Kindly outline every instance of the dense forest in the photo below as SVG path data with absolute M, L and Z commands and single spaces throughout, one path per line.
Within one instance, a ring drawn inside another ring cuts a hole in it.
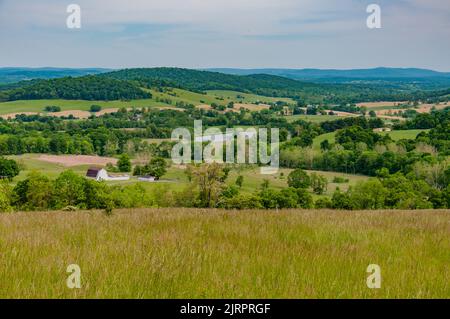
M 126 81 L 122 81 L 106 77 L 101 77 L 91 75 L 87 76 L 74 78 L 70 77 L 61 78 L 57 79 L 25 81 L 15 85 L 9 85 L 15 87 L 13 89 L 0 91 L 0 101 L 24 100 L 43 99 L 91 100 L 105 101 L 112 100 L 125 100 L 151 98 L 151 94 Z
M 431 91 L 418 90 L 413 87 L 409 88 L 399 88 L 388 85 L 377 85 L 357 83 L 348 84 L 332 83 L 317 83 L 305 82 L 274 75 L 261 74 L 247 75 L 243 76 L 196 70 L 175 68 L 149 68 L 145 69 L 129 69 L 79 77 L 67 77 L 55 79 L 23 81 L 0 86 L 0 101 L 43 99 L 64 99 L 73 100 L 77 99 L 90 100 L 125 100 L 150 98 L 151 94 L 141 88 L 156 88 L 169 87 L 180 88 L 203 94 L 207 90 L 230 90 L 273 97 L 289 97 L 307 104 L 341 104 L 374 101 L 426 101 L 430 102 L 447 101 L 450 96 L 450 89 L 430 90 Z
M 268 96 L 285 97 L 290 97 L 303 100 L 309 103 L 334 103 L 355 102 L 377 100 L 408 100 L 413 98 L 412 93 L 386 87 L 381 90 L 367 85 L 323 84 L 319 84 L 294 80 L 279 76 L 263 74 L 248 75 L 242 76 L 213 72 L 174 68 L 143 68 L 141 69 L 128 69 L 101 74 L 102 77 L 111 77 L 116 79 L 136 81 L 140 85 L 149 87 L 160 86 L 170 86 L 198 92 L 209 90 L 231 90 Z

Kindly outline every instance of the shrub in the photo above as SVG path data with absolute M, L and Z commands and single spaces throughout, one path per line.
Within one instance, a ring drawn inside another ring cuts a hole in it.
M 49 112 L 60 112 L 61 110 L 62 109 L 58 106 L 46 106 L 44 110 L 44 111 Z
M 230 198 L 226 198 L 225 200 L 221 202 L 219 206 L 220 208 L 231 209 L 236 209 L 240 210 L 245 209 L 258 209 L 263 208 L 261 204 L 260 198 L 258 196 L 254 195 L 239 194 L 239 195 Z
M 288 179 L 288 183 L 289 187 L 298 188 L 307 188 L 309 187 L 311 183 L 310 178 L 304 170 L 300 169 L 296 169 L 289 174 Z
M 86 207 L 85 182 L 85 178 L 82 177 L 70 170 L 68 170 L 60 174 L 56 180 L 54 181 L 52 207 L 59 209 L 69 206 L 74 206 L 82 208 Z
M 281 190 L 279 194 L 277 199 L 278 203 L 277 203 L 278 208 L 295 208 L 299 207 L 299 197 L 297 193 L 297 190 L 293 188 L 286 188 Z
M 131 162 L 129 156 L 126 154 L 122 154 L 119 159 L 117 163 L 117 167 L 120 172 L 130 172 L 132 168 Z
M 314 204 L 315 208 L 320 209 L 328 208 L 332 208 L 333 204 L 331 200 L 327 197 L 324 197 L 317 199 Z
M 141 174 L 154 176 L 157 180 L 158 179 L 164 175 L 167 171 L 167 163 L 164 158 L 160 157 L 153 157 L 148 164 L 141 168 L 140 167 L 140 172 Z
M 100 112 L 102 109 L 102 107 L 98 105 L 91 105 L 90 110 L 90 112 L 97 113 L 95 112 Z
M 53 184 L 49 179 L 49 178 L 37 172 L 31 172 L 26 179 L 17 183 L 13 190 L 13 204 L 21 209 L 28 210 L 38 210 L 42 209 L 45 210 L 51 207 L 52 194 L 54 189 Z
M 2 157 L 0 157 L 0 179 L 5 178 L 9 180 L 11 180 L 20 173 L 20 170 L 19 166 L 16 161 L 7 159 Z
M 114 187 L 112 193 L 112 198 L 114 203 L 114 207 L 127 208 L 134 208 L 151 207 L 153 204 L 152 198 L 150 196 L 145 190 L 141 184 L 135 184 L 131 185 L 128 185 L 124 187 Z M 106 209 L 108 206 L 106 204 Z M 108 204 L 108 202 L 105 203 Z
M 380 209 L 385 208 L 385 204 L 386 196 L 388 192 L 387 190 L 378 179 L 375 179 L 359 183 L 354 187 L 349 190 L 352 207 L 355 209 Z
M 244 178 L 242 175 L 239 175 L 236 180 L 235 183 L 237 186 L 241 188 L 243 184 Z
M 349 195 L 346 193 L 341 192 L 339 188 L 337 188 L 332 197 L 332 208 L 337 209 L 341 209 L 352 210 L 353 206 L 351 201 Z
M 298 202 L 298 206 L 301 208 L 303 208 L 308 209 L 313 207 L 313 199 L 311 195 L 304 189 L 297 189 Z
M 327 189 L 328 181 L 324 176 L 314 173 L 312 173 L 310 178 L 311 182 L 311 186 L 313 189 L 314 193 L 315 193 L 319 195 L 324 193 Z
M 12 191 L 10 185 L 4 182 L 0 182 L 0 212 L 9 212 L 13 210 L 12 206 L 11 205 L 11 199 Z

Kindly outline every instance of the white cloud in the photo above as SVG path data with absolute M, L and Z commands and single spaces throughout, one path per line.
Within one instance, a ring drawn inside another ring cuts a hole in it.
M 413 66 L 424 66 L 450 69 L 448 58 L 450 45 L 444 41 L 450 37 L 450 2 L 446 0 L 229 0 L 13 0 L 0 0 L 0 41 L 9 51 L 0 50 L 0 62 L 12 64 L 34 64 L 91 65 L 114 66 L 127 65 L 241 66 L 356 67 L 409 63 Z M 379 2 L 382 8 L 383 29 L 374 31 L 366 28 L 366 6 L 373 2 Z M 76 3 L 82 7 L 82 30 L 70 33 L 66 28 L 66 5 Z

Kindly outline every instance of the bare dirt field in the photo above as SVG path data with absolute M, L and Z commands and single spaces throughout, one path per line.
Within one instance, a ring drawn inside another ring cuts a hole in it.
M 433 109 L 440 110 L 444 109 L 449 106 L 448 105 L 442 104 L 422 104 L 416 107 L 392 109 L 388 109 L 380 110 L 375 111 L 377 115 L 378 116 L 382 118 L 402 119 L 401 117 L 401 113 L 410 110 L 414 110 L 419 113 L 430 113 Z
M 436 110 L 440 110 L 444 109 L 450 105 L 446 104 L 422 104 L 416 109 L 415 110 L 419 113 L 430 113 L 433 108 L 433 106 Z
M 55 112 L 51 113 L 47 113 L 48 116 L 59 117 L 66 117 L 71 115 L 75 117 L 76 118 L 82 119 L 86 119 L 90 117 L 91 115 L 91 113 L 87 111 L 75 110 L 66 110 L 68 111 Z
M 195 106 L 199 109 L 208 110 L 212 109 L 212 107 L 210 105 L 206 104 L 202 104 Z
M 0 115 L 1 118 L 6 119 L 15 119 L 16 115 L 44 115 L 56 117 L 66 117 L 72 115 L 76 118 L 82 119 L 86 119 L 90 117 L 93 113 L 89 112 L 90 111 L 74 110 L 66 110 L 66 111 L 43 113 L 45 112 L 24 112 L 10 113 L 2 115 Z M 97 116 L 100 116 L 117 112 L 120 109 L 116 108 L 110 108 L 108 109 L 104 109 L 94 114 Z M 131 111 L 131 108 L 127 109 Z
M 58 164 L 68 167 L 78 166 L 83 165 L 96 165 L 103 166 L 109 163 L 116 164 L 117 160 L 116 158 L 104 157 L 97 156 L 79 155 L 48 155 L 44 154 L 38 157 L 38 161 L 39 160 L 51 163 Z

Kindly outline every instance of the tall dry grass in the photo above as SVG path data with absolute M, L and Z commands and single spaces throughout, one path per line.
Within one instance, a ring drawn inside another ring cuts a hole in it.
M 276 212 L 260 211 L 227 212 L 218 210 L 172 209 L 117 210 L 110 218 L 99 212 L 40 212 L 0 214 L 0 298 L 311 298 L 450 298 L 450 211 L 386 211 L 368 212 L 308 211 L 297 210 Z M 82 272 L 82 288 L 72 290 L 66 287 L 66 267 L 70 264 L 79 264 Z M 369 289 L 366 285 L 366 269 L 369 264 L 379 264 L 382 272 L 382 289 Z

